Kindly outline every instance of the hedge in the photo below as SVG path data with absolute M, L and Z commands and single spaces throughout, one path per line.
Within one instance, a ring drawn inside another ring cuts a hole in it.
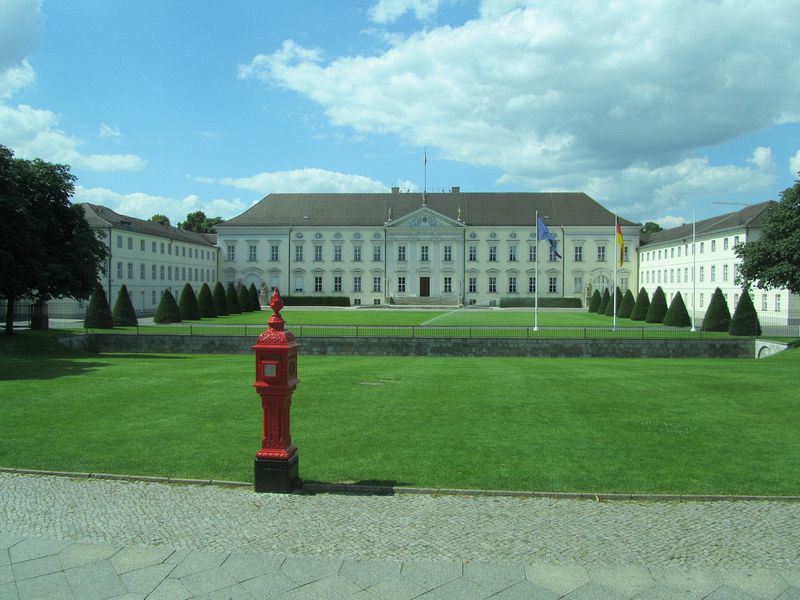
M 154 322 L 160 324 L 176 323 L 181 322 L 180 309 L 175 299 L 170 290 L 165 290 L 162 296 L 154 317 Z
M 635 304 L 635 300 L 632 293 L 630 289 L 628 289 L 623 297 L 622 302 L 618 310 L 617 316 L 621 318 L 630 318 Z
M 599 290 L 595 289 L 592 295 L 589 303 L 588 312 L 596 313 L 598 311 L 601 300 L 601 296 Z
M 345 306 L 350 307 L 350 300 L 348 297 L 334 296 L 281 296 L 285 306 Z
M 638 294 L 631 314 L 630 319 L 634 321 L 644 321 L 650 306 L 650 302 L 648 294 L 645 288 L 642 287 Z
M 126 285 L 123 284 L 118 294 L 112 314 L 114 326 L 138 326 L 138 320 L 127 289 Z
M 187 282 L 182 291 L 179 302 L 179 307 L 181 318 L 181 320 L 197 320 L 201 318 L 198 300 L 191 285 Z
M 664 325 L 676 327 L 686 327 L 691 326 L 692 322 L 680 292 L 677 292 L 672 301 L 663 320 Z
M 84 324 L 85 328 L 96 328 L 109 329 L 113 328 L 113 319 L 109 304 L 103 287 L 99 284 L 97 284 L 92 295 L 85 315 Z
M 212 295 L 217 316 L 225 316 L 230 314 L 227 302 L 225 289 L 221 282 L 217 282 Z
M 729 330 L 731 318 L 729 309 L 725 297 L 720 288 L 716 288 L 712 296 L 703 321 L 702 331 L 726 332 Z
M 211 290 L 208 283 L 204 283 L 198 295 L 198 305 L 201 318 L 213 318 L 217 316 L 217 312 Z
M 249 290 L 243 285 L 239 284 L 237 287 L 237 297 L 242 314 L 243 313 L 252 312 Z
M 248 289 L 249 294 L 250 298 L 250 306 L 252 311 L 260 312 L 261 308 L 258 291 L 253 283 L 251 283 Z
M 226 289 L 225 298 L 227 307 L 230 314 L 241 314 L 242 310 L 238 298 L 238 294 L 235 287 L 234 287 L 233 283 L 229 283 Z
M 662 288 L 658 286 L 654 293 L 644 321 L 650 323 L 663 323 L 668 308 L 665 295 Z
M 762 334 L 759 319 L 755 308 L 747 290 L 743 290 L 742 295 L 737 305 L 730 323 L 729 332 L 731 335 L 744 336 L 757 336 Z
M 558 298 L 547 297 L 538 299 L 539 308 L 582 308 L 582 301 L 578 298 Z M 529 307 L 533 308 L 535 305 L 535 298 L 531 297 L 510 297 L 506 298 L 501 298 L 498 305 L 505 308 L 522 307 Z

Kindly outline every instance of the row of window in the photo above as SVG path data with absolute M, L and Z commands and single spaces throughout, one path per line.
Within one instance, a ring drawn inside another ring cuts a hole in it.
M 305 292 L 305 277 L 301 274 L 296 274 L 293 279 L 294 292 Z M 442 292 L 446 294 L 453 293 L 453 277 L 444 275 L 442 282 Z M 372 293 L 379 293 L 383 292 L 383 276 L 372 276 Z M 324 279 L 322 275 L 313 275 L 313 292 L 324 292 Z M 510 275 L 507 280 L 507 292 L 513 294 L 519 292 L 518 285 L 518 278 Z M 360 293 L 364 291 L 362 276 L 353 276 L 352 287 L 352 293 Z M 498 293 L 498 276 L 488 276 L 487 289 L 488 293 Z M 397 276 L 396 291 L 400 293 L 407 293 L 407 280 L 405 276 Z M 333 275 L 333 293 L 343 292 L 343 277 L 339 275 Z M 468 277 L 467 293 L 478 293 L 478 277 Z M 558 293 L 558 278 L 554 276 L 548 276 L 548 293 Z M 527 293 L 536 293 L 536 277 L 527 277 Z M 583 277 L 575 277 L 575 292 L 583 292 Z M 277 279 L 270 283 L 273 288 L 277 286 Z
M 662 252 L 664 259 L 669 258 L 679 258 L 683 256 L 687 257 L 690 256 L 690 243 L 684 243 L 684 244 L 669 248 L 648 251 L 642 253 L 642 262 L 662 259 Z M 730 248 L 735 248 L 740 242 L 740 236 L 736 235 L 731 238 L 728 237 L 722 238 L 722 250 L 726 251 Z M 706 241 L 699 241 L 698 254 L 705 254 Z M 709 240 L 710 252 L 717 252 L 717 240 Z M 729 240 L 733 242 L 729 246 Z
M 683 270 L 683 282 L 686 283 L 690 282 L 689 275 L 690 271 L 694 275 L 694 268 L 684 267 L 683 269 L 677 268 L 650 270 L 643 271 L 641 278 L 645 284 L 676 283 L 681 283 L 682 275 Z M 721 274 L 721 282 L 727 282 L 730 280 L 734 282 L 738 279 L 738 263 L 734 263 L 731 270 L 728 264 L 722 265 Z M 717 265 L 711 265 L 708 272 L 709 276 L 709 281 L 716 282 L 718 275 Z M 698 270 L 698 282 L 704 282 L 706 275 L 706 266 L 700 266 Z M 732 272 L 732 278 L 729 276 Z
M 208 269 L 196 267 L 177 266 L 167 265 L 158 265 L 152 264 L 150 272 L 150 280 L 155 281 L 182 281 L 209 282 L 216 281 L 215 272 L 213 269 Z M 117 280 L 125 279 L 125 264 L 119 260 L 117 263 Z M 139 265 L 139 274 L 138 279 L 144 281 L 148 280 L 147 275 L 147 266 L 144 262 Z M 134 272 L 135 268 L 134 263 L 130 262 L 127 265 L 127 280 L 135 280 Z
M 175 256 L 187 257 L 187 248 L 188 250 L 188 258 L 192 258 L 204 260 L 213 260 L 213 254 L 211 250 L 201 249 L 184 246 L 174 245 L 170 242 L 167 243 L 163 242 L 151 241 L 151 253 L 157 253 L 160 245 L 160 254 L 173 255 L 173 249 Z M 127 236 L 127 248 L 132 251 L 134 247 L 134 242 L 133 237 Z M 123 248 L 123 235 L 117 235 L 117 248 Z M 140 238 L 140 251 L 146 251 L 146 241 Z

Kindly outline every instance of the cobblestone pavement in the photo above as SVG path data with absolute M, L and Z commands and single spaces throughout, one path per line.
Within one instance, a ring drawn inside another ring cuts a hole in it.
M 669 502 L 596 501 L 534 498 L 444 496 L 401 494 L 392 496 L 256 494 L 246 489 L 0 473 L 0 600 L 7 598 L 325 598 L 386 599 L 555 598 L 800 598 L 800 503 L 763 501 Z

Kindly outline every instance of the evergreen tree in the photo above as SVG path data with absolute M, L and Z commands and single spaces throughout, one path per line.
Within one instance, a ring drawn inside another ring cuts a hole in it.
M 762 333 L 758 316 L 755 308 L 747 290 L 743 290 L 742 295 L 735 309 L 734 314 L 730 322 L 729 332 L 731 335 L 744 336 L 758 336 Z
M 181 320 L 196 320 L 201 319 L 198 301 L 192 286 L 188 283 L 186 283 L 182 291 L 180 298 L 179 305 Z
M 611 299 L 606 307 L 605 316 L 614 316 L 615 303 Z M 616 308 L 618 312 L 622 302 L 622 294 L 618 286 L 615 291 L 616 299 Z
M 725 297 L 720 288 L 716 288 L 712 296 L 703 321 L 702 330 L 705 331 L 726 332 L 729 330 L 731 318 L 729 309 Z
M 212 295 L 217 316 L 227 316 L 230 312 L 227 302 L 226 295 L 226 291 L 221 282 L 217 282 Z
M 691 326 L 691 319 L 688 312 L 680 292 L 677 292 L 673 299 L 665 316 L 663 321 L 665 325 L 677 327 L 686 327 Z
M 617 316 L 621 318 L 630 318 L 634 307 L 635 301 L 632 293 L 630 289 L 628 289 L 623 297 L 622 302 L 618 310 Z
M 154 317 L 154 322 L 160 324 L 176 323 L 181 322 L 181 316 L 179 307 L 175 299 L 170 290 L 165 290 L 162 295 Z
M 237 288 L 237 296 L 239 303 L 240 308 L 242 313 L 252 312 L 250 300 L 250 295 L 248 289 L 244 285 L 240 284 Z
M 611 298 L 608 288 L 606 288 L 603 293 L 601 299 L 600 306 L 599 304 L 597 314 L 604 315 L 608 304 Z
M 238 299 L 238 295 L 233 283 L 229 283 L 226 289 L 225 297 L 228 310 L 230 314 L 241 314 L 242 311 Z
M 644 321 L 650 306 L 650 302 L 648 294 L 645 288 L 642 287 L 638 294 L 631 314 L 630 319 L 634 321 Z
M 126 285 L 122 285 L 118 294 L 113 311 L 113 322 L 115 326 L 138 326 L 138 320 L 127 289 Z
M 261 311 L 261 308 L 258 291 L 252 282 L 248 289 L 250 297 L 250 306 L 252 311 L 259 312 Z
M 215 305 L 211 290 L 208 283 L 204 283 L 198 295 L 198 304 L 201 318 L 213 318 L 217 316 Z
M 658 286 L 654 293 L 644 321 L 650 323 L 663 323 L 667 310 L 667 304 L 665 295 L 662 288 Z
M 84 323 L 84 327 L 91 328 L 112 329 L 114 324 L 111 311 L 104 288 L 98 283 L 95 287 L 90 299 L 85 316 Z
M 588 312 L 594 312 L 594 313 L 598 312 L 599 307 L 601 302 L 601 296 L 599 290 L 595 289 L 591 297 L 588 309 Z

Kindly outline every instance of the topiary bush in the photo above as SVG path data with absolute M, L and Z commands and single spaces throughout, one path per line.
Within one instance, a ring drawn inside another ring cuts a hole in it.
M 588 309 L 588 312 L 592 312 L 594 313 L 598 312 L 599 307 L 601 302 L 601 295 L 599 290 L 595 289 L 591 297 Z
M 632 293 L 630 289 L 628 289 L 623 297 L 621 304 L 618 310 L 617 316 L 621 318 L 630 318 L 635 304 L 635 300 Z
M 252 283 L 251 283 L 248 289 L 249 294 L 250 298 L 250 307 L 252 311 L 259 312 L 261 311 L 261 307 L 260 303 L 259 296 L 256 286 Z
M 691 320 L 684 301 L 680 292 L 677 292 L 672 301 L 663 320 L 664 325 L 676 327 L 687 327 L 692 325 Z
M 240 308 L 242 313 L 252 312 L 251 304 L 250 299 L 250 295 L 248 289 L 244 285 L 240 284 L 237 287 L 237 296 L 239 303 Z
M 637 295 L 636 301 L 631 314 L 630 319 L 634 321 L 644 321 L 650 306 L 650 300 L 646 289 L 642 287 Z
M 123 284 L 118 294 L 112 314 L 114 326 L 138 326 L 138 320 L 127 289 L 126 285 Z
M 729 309 L 725 297 L 720 288 L 716 288 L 712 296 L 703 321 L 702 330 L 705 331 L 726 332 L 729 330 L 731 318 Z
M 226 298 L 226 291 L 221 282 L 217 282 L 212 295 L 216 312 L 218 316 L 225 316 L 230 314 Z
M 233 283 L 229 283 L 226 289 L 225 298 L 229 313 L 230 314 L 241 314 L 242 312 L 241 307 L 238 300 L 238 294 L 235 287 L 234 287 Z
M 189 283 L 186 283 L 183 289 L 180 297 L 179 306 L 181 320 L 198 320 L 201 318 L 198 300 L 192 287 Z
M 729 331 L 730 335 L 745 336 L 758 336 L 762 333 L 758 316 L 755 308 L 747 290 L 743 290 L 742 295 L 735 309 L 734 314 L 730 322 Z
M 209 287 L 208 283 L 204 283 L 197 298 L 200 315 L 201 318 L 212 318 L 217 316 L 216 308 L 210 287 Z
M 114 324 L 113 318 L 105 292 L 102 286 L 98 283 L 93 291 L 85 316 L 84 323 L 84 327 L 89 328 L 112 329 Z
M 608 303 L 605 313 L 606 316 L 614 316 L 614 308 L 618 311 L 620 306 L 622 302 L 622 294 L 618 286 L 615 290 L 616 304 L 612 298 Z
M 663 323 L 668 308 L 665 295 L 662 288 L 658 286 L 654 293 L 644 321 L 650 323 Z
M 608 288 L 606 288 L 603 293 L 601 297 L 601 301 L 598 307 L 598 314 L 604 315 L 609 302 L 611 298 Z
M 170 290 L 165 290 L 162 295 L 154 317 L 154 322 L 160 324 L 176 323 L 181 322 L 181 316 L 180 309 L 175 299 Z

